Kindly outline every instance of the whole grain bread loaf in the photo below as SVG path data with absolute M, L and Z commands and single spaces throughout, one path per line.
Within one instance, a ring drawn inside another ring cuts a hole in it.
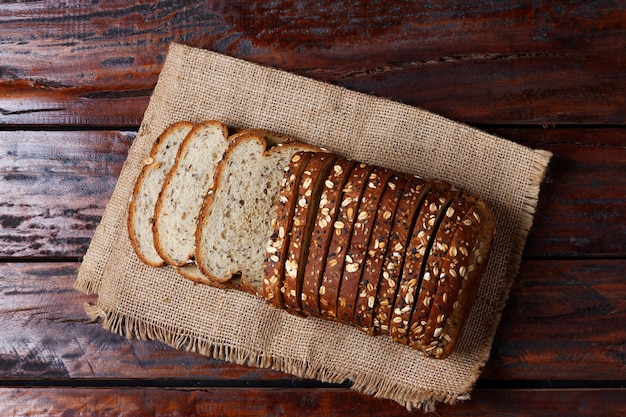
M 218 122 L 205 122 L 194 129 L 192 123 L 175 123 L 156 140 L 153 150 L 137 180 L 129 211 L 129 235 L 139 259 L 153 266 L 171 263 L 184 278 L 223 289 L 245 291 L 265 298 L 270 305 L 298 315 L 318 317 L 352 325 L 369 334 L 389 336 L 395 341 L 420 350 L 436 359 L 451 355 L 461 336 L 489 258 L 494 231 L 493 215 L 484 201 L 443 181 L 429 180 L 356 161 L 352 161 L 282 135 L 262 130 L 241 130 L 229 137 L 227 128 Z

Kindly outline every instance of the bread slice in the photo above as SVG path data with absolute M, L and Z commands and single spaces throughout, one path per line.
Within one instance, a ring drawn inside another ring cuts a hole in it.
M 274 218 L 273 229 L 266 251 L 263 273 L 263 295 L 269 304 L 277 308 L 283 307 L 283 299 L 281 290 L 283 286 L 284 270 L 289 247 L 290 233 L 292 226 L 301 176 L 312 154 L 311 152 L 298 152 L 292 158 L 285 170 L 282 180 Z
M 341 203 L 338 208 L 339 212 L 336 220 L 333 224 L 333 231 L 326 264 L 320 289 L 320 312 L 322 316 L 330 320 L 337 320 L 337 306 L 339 302 L 345 302 L 339 300 L 340 288 L 342 284 L 342 275 L 345 262 L 352 264 L 351 259 L 346 257 L 358 212 L 358 206 L 364 191 L 373 166 L 363 163 L 357 163 L 353 168 L 348 181 L 342 191 Z
M 407 325 L 407 343 L 414 347 L 421 347 L 431 311 L 437 287 L 437 280 L 445 259 L 448 247 L 455 225 L 446 214 L 451 213 L 450 206 L 453 202 L 458 200 L 458 191 L 453 191 L 455 195 L 447 195 L 440 193 L 431 195 L 426 201 L 444 215 L 438 217 L 443 219 L 442 223 L 432 236 L 423 263 L 423 271 L 419 289 L 417 293 L 415 305 L 409 317 Z
M 275 204 L 279 195 L 282 176 L 285 168 L 295 153 L 302 151 L 316 151 L 320 148 L 300 143 L 284 143 L 266 150 L 267 143 L 265 139 L 255 134 L 244 134 L 231 142 L 216 170 L 213 193 L 208 194 L 204 201 L 196 233 L 196 247 L 195 258 L 200 270 L 212 280 L 221 283 L 229 281 L 233 276 L 240 275 L 244 283 L 262 293 L 263 261 L 265 257 L 267 244 L 272 233 L 272 219 L 275 214 Z
M 337 218 L 339 206 L 345 185 L 348 180 L 351 171 L 356 162 L 340 157 L 335 163 L 324 184 L 317 211 L 317 215 L 311 239 L 308 258 L 305 269 L 302 291 L 302 309 L 305 314 L 315 316 L 320 316 L 319 296 L 328 253 L 334 229 L 334 224 Z
M 357 210 L 357 214 L 346 257 L 347 261 L 344 265 L 337 310 L 337 320 L 347 324 L 354 324 L 354 312 L 360 285 L 361 279 L 365 264 L 365 259 L 379 206 L 380 199 L 392 173 L 387 169 L 375 166 L 370 174 L 365 186 L 364 192 Z
M 449 183 L 435 183 L 426 197 L 413 227 L 405 258 L 392 313 L 389 330 L 389 334 L 394 341 L 406 344 L 407 340 L 406 336 L 412 313 L 418 297 L 418 292 L 421 287 L 425 262 L 430 259 L 430 248 L 436 236 L 440 238 L 445 230 L 440 230 L 440 225 L 447 209 L 457 192 L 450 189 Z
M 386 251 L 382 271 L 382 278 L 379 283 L 374 307 L 372 325 L 368 332 L 373 335 L 384 334 L 389 334 L 389 325 L 403 265 L 405 252 L 409 243 L 410 233 L 424 198 L 431 187 L 430 183 L 418 177 L 412 177 L 407 184 L 400 199 Z
M 302 312 L 302 282 L 308 257 L 311 236 L 324 183 L 337 157 L 333 154 L 326 152 L 316 152 L 311 156 L 301 177 L 297 195 L 297 201 L 294 212 L 292 227 L 290 231 L 289 246 L 288 254 L 285 263 L 283 286 L 281 290 L 285 309 L 292 312 Z
M 354 320 L 355 326 L 363 331 L 368 332 L 372 324 L 374 306 L 379 282 L 381 278 L 383 262 L 399 200 L 410 176 L 396 173 L 387 183 L 381 199 L 372 232 L 363 268 L 363 272 L 359 286 L 359 292 L 355 307 Z
M 195 252 L 195 242 L 194 235 L 200 210 L 205 197 L 212 186 L 216 167 L 223 155 L 229 143 L 227 127 L 218 121 L 207 121 L 196 126 L 186 137 L 179 148 L 175 163 L 166 178 L 156 204 L 155 213 L 155 220 L 153 224 L 154 242 L 157 251 L 167 264 L 175 266 L 183 266 L 188 262 Z
M 425 353 L 436 358 L 443 358 L 451 354 L 460 337 L 461 330 L 467 318 L 480 284 L 480 279 L 487 264 L 493 232 L 493 217 L 483 200 L 466 195 L 461 198 L 462 206 L 472 205 L 464 214 L 459 210 L 453 212 L 449 209 L 447 214 L 457 225 L 453 236 L 450 241 L 445 260 L 441 269 L 432 308 L 425 331 L 425 336 L 422 341 L 422 348 Z
M 154 221 L 155 209 L 160 191 L 163 186 L 166 177 L 175 162 L 177 152 L 181 144 L 194 125 L 188 122 L 177 122 L 168 127 L 156 140 L 135 183 L 128 211 L 128 232 L 132 247 L 141 261 L 151 266 L 158 267 L 163 265 L 164 261 L 155 248 L 153 230 L 152 226 Z

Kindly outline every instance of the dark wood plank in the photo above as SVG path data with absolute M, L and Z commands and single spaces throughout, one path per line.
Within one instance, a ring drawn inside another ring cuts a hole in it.
M 491 357 L 482 375 L 481 379 L 518 380 L 608 380 L 626 381 L 626 287 L 624 283 L 625 260 L 604 260 L 542 261 L 524 261 L 512 289 L 493 346 Z
M 86 251 L 106 204 L 110 197 L 135 134 L 134 132 L 86 131 L 0 131 L 0 248 L 0 256 L 8 257 L 45 256 L 82 256 Z
M 0 377 L 40 378 L 92 378 L 197 379 L 292 380 L 289 376 L 276 372 L 227 364 L 221 361 L 207 359 L 196 354 L 173 350 L 158 342 L 130 341 L 105 331 L 97 324 L 88 322 L 82 304 L 93 299 L 73 290 L 72 286 L 78 267 L 77 263 L 7 263 L 0 265 L 0 348 Z M 533 261 L 524 262 L 510 296 L 493 348 L 492 356 L 481 379 L 486 380 L 534 380 L 615 381 L 626 380 L 624 361 L 626 352 L 626 290 L 623 284 L 623 272 L 626 268 L 626 260 L 584 261 Z
M 454 119 L 474 123 L 623 123 L 626 98 L 614 92 L 624 90 L 624 24 L 626 11 L 622 5 L 607 1 L 552 5 L 537 5 L 514 1 L 487 1 L 469 4 L 453 0 L 420 5 L 401 1 L 353 3 L 282 1 L 266 5 L 241 1 L 184 3 L 165 0 L 154 2 L 93 2 L 76 7 L 63 3 L 8 3 L 0 12 L 0 38 L 3 46 L 0 79 L 0 124 L 138 125 L 172 40 L 273 66 L 368 93 L 372 93 L 429 109 Z
M 569 257 L 626 257 L 626 129 L 564 129 L 500 129 L 493 132 L 505 138 L 536 148 L 548 149 L 554 154 L 539 196 L 539 203 L 533 226 L 529 235 L 524 254 L 528 256 L 544 257 L 548 256 Z
M 114 187 L 133 138 L 134 132 L 99 131 L 0 131 L 0 257 L 18 257 L 83 256 Z M 526 246 L 525 256 L 542 256 L 626 257 L 626 129 L 500 129 L 493 132 L 505 138 L 555 152 L 541 195 L 537 215 Z
M 84 302 L 95 302 L 95 297 L 85 295 L 72 288 L 78 269 L 79 263 L 16 263 L 0 264 L 0 360 L 0 378 L 113 378 L 222 379 L 268 380 L 277 379 L 293 380 L 293 377 L 277 372 L 241 366 L 207 358 L 194 353 L 174 350 L 161 343 L 129 340 L 104 330 L 99 324 L 90 322 L 83 308 Z
M 561 417 L 565 415 L 608 417 L 623 415 L 626 410 L 626 393 L 624 389 L 588 390 L 477 390 L 471 400 L 450 406 L 439 406 L 435 412 L 425 414 L 422 410 L 408 411 L 396 403 L 386 400 L 380 400 L 344 389 L 199 389 L 81 388 L 1 388 L 0 393 L 0 414 L 6 415 L 52 416 L 113 415 L 120 416 L 155 415 L 258 416 L 290 416 L 294 415 L 327 416 L 427 416 L 431 417 L 458 416 Z

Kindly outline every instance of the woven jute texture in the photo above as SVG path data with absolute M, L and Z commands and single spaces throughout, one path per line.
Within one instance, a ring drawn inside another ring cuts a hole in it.
M 420 109 L 327 84 L 208 51 L 173 44 L 116 187 L 80 269 L 75 287 L 81 291 L 98 294 L 98 304 L 87 306 L 87 313 L 98 318 L 106 329 L 126 337 L 157 340 L 177 348 L 200 352 L 204 355 L 246 365 L 272 368 L 301 377 L 330 382 L 351 381 L 353 389 L 367 394 L 395 400 L 406 407 L 430 409 L 438 402 L 452 403 L 467 398 L 488 357 L 501 312 L 518 269 L 525 240 L 531 226 L 538 195 L 551 153 L 529 149 Z M 262 299 L 235 290 L 227 291 L 189 282 L 169 267 L 153 268 L 142 264 L 135 256 L 127 236 L 127 210 L 133 184 L 157 136 L 172 122 L 187 120 L 195 123 L 213 118 L 235 128 L 263 128 L 282 133 L 357 160 L 427 177 L 442 179 L 484 198 L 493 209 L 496 225 L 494 249 L 474 307 L 455 354 L 444 360 L 429 359 L 417 350 L 391 342 L 387 337 L 371 337 L 348 326 L 316 319 L 304 319 L 267 306 Z

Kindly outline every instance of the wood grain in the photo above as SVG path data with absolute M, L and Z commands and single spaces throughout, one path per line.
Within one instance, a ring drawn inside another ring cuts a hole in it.
M 85 252 L 114 187 L 134 136 L 134 132 L 81 131 L 0 131 L 0 228 L 0 255 L 5 257 L 82 256 Z
M 396 403 L 359 394 L 341 386 L 330 386 L 268 370 L 244 367 L 169 348 L 161 343 L 123 339 L 87 320 L 82 304 L 96 299 L 71 289 L 80 263 L 111 194 L 172 42 L 208 49 L 426 109 L 531 147 L 555 153 L 541 192 L 535 220 L 524 251 L 524 259 L 505 308 L 489 360 L 469 401 L 439 408 L 427 416 L 626 416 L 626 292 L 624 281 L 626 258 L 626 82 L 625 6 L 618 2 L 521 2 L 513 0 L 408 2 L 338 2 L 305 0 L 180 2 L 172 0 L 119 0 L 107 2 L 80 0 L 71 2 L 3 2 L 0 13 L 0 261 L 0 415 L 66 416 L 83 415 L 298 415 L 385 416 L 424 415 L 421 410 L 410 413 Z
M 419 4 L 396 1 L 388 2 L 342 3 L 281 0 L 267 5 L 241 1 L 184 3 L 168 0 L 153 2 L 117 1 L 113 3 L 8 3 L 0 13 L 0 38 L 3 46 L 0 73 L 0 124 L 44 125 L 48 124 L 118 126 L 139 124 L 172 40 L 265 64 L 360 91 L 386 97 L 425 108 L 456 120 L 477 123 L 623 123 L 626 98 L 613 92 L 624 90 L 622 73 L 626 67 L 622 38 L 626 11 L 621 5 L 606 1 L 589 4 L 530 5 L 510 0 L 468 4 L 452 0 Z
M 72 289 L 79 263 L 0 263 L 0 329 L 0 377 L 39 378 L 118 378 L 223 380 L 282 380 L 289 384 L 293 377 L 272 371 L 245 367 L 205 358 L 193 353 L 177 351 L 157 342 L 127 340 L 103 330 L 98 324 L 89 322 L 82 305 L 95 299 Z M 492 355 L 481 378 L 485 380 L 533 380 L 552 379 L 610 381 L 626 380 L 624 361 L 626 351 L 626 291 L 623 285 L 624 260 L 586 261 L 565 261 L 531 260 L 523 263 L 506 308 L 494 345 Z
M 0 131 L 0 257 L 83 256 L 114 187 L 134 136 L 134 132 L 112 131 Z M 622 129 L 499 129 L 492 131 L 500 136 L 532 147 L 551 150 L 554 154 L 540 197 L 538 210 L 525 250 L 525 255 L 535 257 L 622 257 L 626 255 L 626 148 L 626 132 Z
M 99 388 L 0 388 L 0 414 L 5 415 L 53 416 L 97 416 L 112 415 L 121 416 L 154 415 L 191 416 L 201 415 L 222 416 L 289 416 L 300 415 L 319 416 L 425 416 L 429 417 L 462 416 L 472 416 L 561 417 L 565 415 L 604 417 L 613 417 L 626 411 L 626 398 L 621 390 L 604 389 L 584 390 L 476 390 L 472 399 L 452 406 L 439 406 L 436 412 L 426 413 L 421 410 L 408 411 L 395 403 L 366 396 L 344 389 L 325 389 L 309 390 L 289 388 L 273 389 L 246 388 L 196 389 Z
M 252 380 L 293 379 L 293 377 L 269 370 L 259 370 L 207 358 L 195 353 L 174 350 L 161 343 L 129 340 L 104 330 L 99 324 L 90 321 L 84 310 L 83 304 L 96 302 L 95 297 L 85 295 L 72 288 L 79 267 L 78 263 L 47 262 L 43 263 L 0 263 L 0 345 L 0 378 L 145 378 L 230 380 L 239 379 Z

